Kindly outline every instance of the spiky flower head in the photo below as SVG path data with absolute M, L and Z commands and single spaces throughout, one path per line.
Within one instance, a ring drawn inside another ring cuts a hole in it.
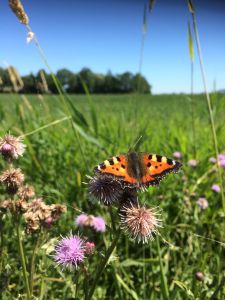
M 0 152 L 5 160 L 9 160 L 10 161 L 14 159 L 16 159 L 20 156 L 22 156 L 25 150 L 26 145 L 22 143 L 22 138 L 20 137 L 15 137 L 10 135 L 6 135 L 2 138 L 0 138 Z
M 0 177 L 0 182 L 6 186 L 6 191 L 10 194 L 15 194 L 23 182 L 24 180 L 24 176 L 20 169 L 19 168 L 17 169 L 11 168 L 5 171 L 4 171 Z
M 21 199 L 27 200 L 31 198 L 35 195 L 33 187 L 31 186 L 25 185 L 27 186 L 21 186 L 18 191 L 18 194 Z
M 114 202 L 118 201 L 121 197 L 123 193 L 123 190 L 121 185 L 120 182 L 107 175 L 99 175 L 99 174 L 93 177 L 90 177 L 89 186 L 89 191 L 90 195 L 94 196 L 96 199 L 102 202 L 106 205 L 110 205 Z
M 55 249 L 54 259 L 57 264 L 62 266 L 63 270 L 65 268 L 69 268 L 71 271 L 73 268 L 77 269 L 79 264 L 83 262 L 85 258 L 85 252 L 86 250 L 85 241 L 78 236 L 74 235 L 71 234 L 70 236 L 66 237 L 62 237 L 61 239 L 56 246 Z
M 29 21 L 29 19 L 26 13 L 25 12 L 25 11 L 21 2 L 19 1 L 21 0 L 9 0 L 9 5 L 12 10 L 14 13 L 18 18 L 22 24 L 28 25 Z
M 158 233 L 157 227 L 161 227 L 161 221 L 158 217 L 158 214 L 155 209 L 143 207 L 138 206 L 140 205 L 134 206 L 131 202 L 131 204 L 123 207 L 120 211 L 121 224 L 121 228 L 125 230 L 129 235 L 131 238 L 135 239 L 139 242 L 147 243 L 149 240 L 153 240 L 154 239 L 154 235 Z

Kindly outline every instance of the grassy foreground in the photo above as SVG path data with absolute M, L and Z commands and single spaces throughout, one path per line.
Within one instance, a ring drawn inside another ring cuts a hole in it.
M 123 234 L 106 270 L 101 277 L 93 299 L 166 299 L 162 292 L 162 272 L 165 276 L 170 299 L 224 299 L 225 291 L 223 283 L 225 279 L 224 252 L 225 240 L 224 235 L 225 229 L 220 194 L 211 190 L 212 185 L 219 182 L 209 158 L 214 156 L 213 144 L 205 99 L 200 95 L 194 96 L 194 124 L 191 113 L 191 98 L 185 95 L 161 95 L 157 96 L 119 95 L 71 96 L 70 105 L 66 105 L 56 96 L 36 96 L 4 95 L 0 94 L 0 136 L 8 132 L 17 136 L 25 134 L 26 153 L 16 164 L 23 169 L 26 176 L 26 182 L 34 186 L 37 193 L 48 203 L 65 203 L 68 207 L 68 211 L 45 236 L 38 250 L 34 293 L 38 299 L 75 299 L 75 293 L 78 299 L 83 299 L 82 288 L 75 292 L 73 281 L 74 273 L 56 268 L 49 251 L 51 239 L 77 231 L 73 218 L 81 211 L 91 214 L 104 216 L 110 226 L 110 216 L 109 209 L 90 199 L 84 184 L 86 175 L 93 175 L 92 170 L 95 165 L 114 155 L 127 152 L 137 139 L 142 136 L 138 146 L 140 151 L 160 154 L 172 157 L 175 151 L 182 152 L 183 171 L 176 175 L 169 175 L 161 184 L 159 188 L 150 187 L 148 191 L 140 195 L 143 204 L 154 206 L 159 206 L 162 210 L 163 227 L 160 231 L 159 241 L 160 249 L 157 248 L 157 240 L 146 245 L 138 244 L 128 238 Z M 5 215 L 1 222 L 1 255 L 0 270 L 1 276 L 0 289 L 3 299 L 20 299 L 17 294 L 23 295 L 22 271 L 16 248 L 15 235 L 10 217 Z M 224 121 L 225 97 L 216 93 L 212 98 L 213 110 L 220 153 L 225 152 L 225 125 Z M 109 229 L 103 234 L 92 234 L 97 246 L 96 253 L 92 256 L 89 270 L 90 274 L 94 272 L 111 238 Z M 28 259 L 31 255 L 31 246 L 36 236 L 26 236 L 25 248 Z M 209 203 L 208 209 L 201 210 L 196 202 L 203 195 Z M 116 226 L 119 222 L 117 209 L 113 208 L 111 214 Z M 188 166 L 187 162 L 192 159 L 199 161 L 197 167 Z M 196 279 L 195 272 L 201 272 L 205 275 L 202 281 Z M 1 159 L 1 171 L 6 166 Z M 1 192 L 1 200 L 5 199 L 5 193 Z M 195 139 L 193 135 L 193 125 L 195 129 Z M 75 127 L 70 126 L 73 120 Z

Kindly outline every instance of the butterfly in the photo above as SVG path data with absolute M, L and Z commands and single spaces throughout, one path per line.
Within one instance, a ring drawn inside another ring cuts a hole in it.
M 146 188 L 153 185 L 158 185 L 160 181 L 164 178 L 166 174 L 173 172 L 178 172 L 182 165 L 180 162 L 171 159 L 164 156 L 154 154 L 144 153 L 139 153 L 135 151 L 131 150 L 125 155 L 124 154 L 115 156 L 97 165 L 94 169 L 95 174 L 101 175 L 102 174 L 109 176 L 113 179 L 119 181 L 123 187 L 138 188 Z

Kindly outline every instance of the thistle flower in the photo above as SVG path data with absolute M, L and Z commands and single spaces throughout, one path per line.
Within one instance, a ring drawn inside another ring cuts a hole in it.
M 161 220 L 157 218 L 157 214 L 155 210 L 150 208 L 135 206 L 134 207 L 132 203 L 128 206 L 124 206 L 121 210 L 120 212 L 121 222 L 121 228 L 128 232 L 128 233 L 132 238 L 137 239 L 138 243 L 142 241 L 144 243 L 148 242 L 148 240 L 153 240 L 154 236 L 158 232 L 157 227 L 161 227 Z
M 208 208 L 208 202 L 205 197 L 201 197 L 197 200 L 197 204 L 201 210 L 206 210 L 204 209 Z
M 115 180 L 109 176 L 100 174 L 102 175 L 97 175 L 93 177 L 88 177 L 92 180 L 89 181 L 89 193 L 97 199 L 102 202 L 106 205 L 109 205 L 119 200 L 123 194 L 123 190 L 121 185 L 120 182 Z
M 106 228 L 106 225 L 104 219 L 101 217 L 96 217 L 92 215 L 82 214 L 76 217 L 75 222 L 78 226 L 82 227 L 86 226 L 88 227 L 92 227 L 95 231 L 100 232 L 104 232 Z
M 24 180 L 24 176 L 20 169 L 19 168 L 17 169 L 9 168 L 11 169 L 4 171 L 0 177 L 0 182 L 6 186 L 6 191 L 10 194 L 15 194 L 20 186 Z
M 29 19 L 27 15 L 24 10 L 22 3 L 21 4 L 20 0 L 9 0 L 9 5 L 12 10 L 22 24 L 27 25 L 28 25 L 29 21 Z
M 15 201 L 16 212 L 21 213 L 23 213 L 27 211 L 28 207 L 28 202 L 27 204 L 26 200 L 22 199 L 18 199 L 20 200 Z
M 194 168 L 198 165 L 198 161 L 193 159 L 192 159 L 188 161 L 188 165 Z
M 101 232 L 105 232 L 106 228 L 106 225 L 104 219 L 101 217 L 95 217 L 93 218 L 92 227 L 96 230 L 94 231 Z
M 39 229 L 40 228 L 40 224 L 37 214 L 34 213 L 30 211 L 29 211 L 25 213 L 24 216 L 26 223 L 26 232 L 29 234 Z
M 55 252 L 54 259 L 57 264 L 62 266 L 64 270 L 67 266 L 71 271 L 74 267 L 75 268 L 77 269 L 79 264 L 83 262 L 85 258 L 85 252 L 86 250 L 85 241 L 78 236 L 71 235 L 67 237 L 62 237 L 62 238 L 58 243 L 55 248 Z
M 95 243 L 91 242 L 89 242 L 87 241 L 85 245 L 85 249 L 86 247 L 85 252 L 85 253 L 89 255 L 93 254 L 95 250 Z
M 217 184 L 213 184 L 211 188 L 212 190 L 213 191 L 219 193 L 220 191 L 220 186 Z
M 173 153 L 173 157 L 177 159 L 181 159 L 182 157 L 182 153 L 178 151 L 176 151 Z
M 18 157 L 23 155 L 26 146 L 22 143 L 22 138 L 20 137 L 16 137 L 9 135 L 7 135 L 2 138 L 0 138 L 0 152 L 5 160 L 10 160 L 17 159 Z
M 18 196 L 22 199 L 27 200 L 31 198 L 35 195 L 33 187 L 31 186 L 25 185 L 27 186 L 23 186 L 19 188 L 18 192 Z

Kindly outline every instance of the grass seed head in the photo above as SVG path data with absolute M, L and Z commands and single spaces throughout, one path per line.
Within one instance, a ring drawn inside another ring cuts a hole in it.
M 28 25 L 29 21 L 29 19 L 26 13 L 20 0 L 9 0 L 9 5 L 14 14 L 15 14 L 21 23 L 25 25 Z

